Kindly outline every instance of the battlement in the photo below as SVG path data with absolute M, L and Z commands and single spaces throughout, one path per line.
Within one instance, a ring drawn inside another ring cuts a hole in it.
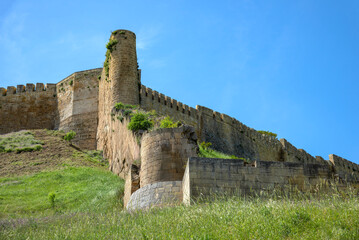
M 247 137 L 255 141 L 260 141 L 265 142 L 268 144 L 274 145 L 278 145 L 281 143 L 275 137 L 260 133 L 254 129 L 247 126 L 241 122 L 234 118 L 222 113 L 220 113 L 209 108 L 197 105 L 197 109 L 199 113 L 199 114 L 204 115 L 213 119 L 214 121 L 223 123 L 227 124 Z
M 151 88 L 141 85 L 140 91 L 141 107 L 146 110 L 150 110 L 154 109 L 161 114 L 168 115 L 175 118 L 176 120 L 180 120 L 182 117 L 185 122 L 189 118 L 194 120 L 198 120 L 198 110 L 163 94 L 151 89 Z
M 348 172 L 354 172 L 357 174 L 359 174 L 359 165 L 352 162 L 336 155 L 332 154 L 330 154 L 329 157 L 329 161 L 334 165 L 335 169 L 336 169 Z
M 101 74 L 102 70 L 102 68 L 94 68 L 96 69 L 91 69 L 87 70 L 79 71 L 73 73 L 56 84 L 57 85 L 61 85 L 62 82 L 63 84 L 70 80 L 75 78 L 75 76 L 82 76 L 86 77 L 88 75 L 98 74 L 97 75 L 96 77 Z
M 16 93 L 17 95 L 35 92 L 40 92 L 47 91 L 56 92 L 56 84 L 49 84 L 49 83 L 44 85 L 43 83 L 36 83 L 36 85 L 34 84 L 29 83 L 25 85 L 17 85 L 17 87 L 11 86 L 7 87 L 7 89 L 3 88 L 0 88 L 0 97 L 3 96 L 15 95 Z

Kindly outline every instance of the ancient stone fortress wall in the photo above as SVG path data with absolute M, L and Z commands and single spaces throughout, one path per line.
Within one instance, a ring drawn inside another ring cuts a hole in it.
M 36 86 L 33 84 L 19 85 L 16 87 L 11 86 L 6 88 L 0 88 L 0 134 L 7 133 L 24 129 L 52 129 L 55 127 L 57 115 L 57 107 L 56 84 L 47 84 L 37 83 Z
M 189 125 L 193 126 L 197 126 L 198 118 L 197 109 L 191 107 L 167 96 L 142 85 L 141 84 L 140 95 L 140 105 L 144 110 L 149 111 L 154 110 L 161 115 L 165 116 L 167 115 L 171 117 L 176 121 L 181 121 Z
M 197 132 L 201 141 L 211 142 L 214 149 L 225 153 L 234 155 L 252 160 L 269 161 L 292 162 L 319 164 L 329 164 L 324 159 L 318 156 L 314 157 L 307 153 L 305 150 L 296 148 L 285 139 L 278 140 L 274 137 L 262 134 L 254 129 L 247 126 L 235 119 L 227 115 L 219 113 L 210 109 L 201 106 L 197 106 L 198 113 L 199 117 L 197 129 Z
M 168 181 L 164 182 L 160 182 L 149 184 L 144 187 L 139 189 L 131 195 L 130 199 L 126 206 L 127 210 L 131 210 L 146 209 L 151 207 L 160 206 L 177 205 L 182 202 L 182 181 Z
M 121 121 L 117 118 L 117 114 L 111 116 L 111 121 L 109 126 L 109 130 L 110 134 L 108 134 L 106 139 L 107 141 L 103 150 L 104 156 L 109 159 L 110 170 L 114 173 L 123 178 L 125 178 L 125 174 L 127 174 L 129 169 L 132 164 L 140 162 L 140 146 L 136 137 L 132 131 L 128 130 L 128 119 L 124 119 Z
M 141 160 L 140 183 L 141 188 L 149 184 L 167 181 L 180 181 L 182 180 L 188 157 L 197 156 L 197 139 L 193 127 L 187 126 L 183 126 L 179 128 L 175 128 L 159 129 L 145 134 L 141 142 Z
M 283 190 L 288 190 L 295 188 L 301 191 L 309 191 L 311 187 L 332 179 L 332 172 L 327 165 L 315 164 L 308 164 L 289 162 L 277 162 L 261 161 L 254 164 L 246 164 L 244 161 L 236 159 L 212 159 L 195 157 L 189 159 L 183 179 L 183 199 L 185 204 L 189 204 L 192 199 L 211 197 L 222 195 L 242 195 L 257 194 L 261 191 L 270 191 L 274 189 Z
M 76 132 L 76 136 L 73 141 L 76 144 L 83 148 L 90 149 L 96 149 L 96 137 L 98 121 L 98 76 L 101 75 L 102 69 L 98 68 L 74 73 L 57 84 L 58 105 L 59 119 L 57 128 L 66 132 L 72 130 Z
M 336 175 L 339 179 L 344 179 L 350 182 L 358 183 L 359 181 L 359 165 L 356 164 L 338 156 L 332 154 L 330 155 L 329 156 L 329 160 L 332 164 Z

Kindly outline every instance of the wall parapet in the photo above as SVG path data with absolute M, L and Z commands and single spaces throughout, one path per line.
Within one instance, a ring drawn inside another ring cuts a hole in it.
M 141 85 L 140 91 L 141 107 L 147 110 L 147 109 L 152 108 L 157 111 L 163 114 L 166 114 L 170 116 L 174 116 L 178 114 L 185 118 L 190 118 L 197 121 L 198 116 L 197 109 L 196 109 L 165 95 L 143 85 Z M 183 119 L 186 120 L 188 119 Z
M 39 93 L 46 91 L 56 92 L 56 84 L 51 84 L 49 83 L 44 85 L 43 83 L 36 83 L 36 85 L 34 84 L 29 83 L 25 85 L 27 86 L 21 85 L 17 85 L 17 87 L 12 86 L 8 86 L 5 90 L 5 88 L 0 88 L 0 96 L 4 96 L 17 95 L 23 94 L 37 92 L 41 92 Z
M 276 145 L 280 144 L 279 140 L 272 136 L 267 135 L 261 133 L 254 129 L 247 126 L 241 122 L 234 118 L 227 115 L 213 110 L 206 107 L 197 105 L 197 107 L 198 113 L 202 115 L 202 114 L 212 118 L 216 121 L 218 122 L 222 122 L 229 125 L 243 134 L 249 138 L 261 141 L 265 141 L 270 144 L 272 145 Z
M 64 82 L 65 82 L 70 79 L 72 79 L 76 76 L 79 75 L 94 74 L 93 73 L 101 74 L 102 70 L 102 68 L 94 68 L 96 69 L 91 69 L 80 71 L 75 72 L 63 79 L 59 82 L 56 84 L 59 85 Z
M 333 166 L 335 170 L 335 171 L 339 176 L 340 178 L 350 182 L 355 181 L 359 181 L 359 165 L 356 164 L 344 158 L 338 156 L 334 154 L 330 154 L 329 156 L 329 160 Z

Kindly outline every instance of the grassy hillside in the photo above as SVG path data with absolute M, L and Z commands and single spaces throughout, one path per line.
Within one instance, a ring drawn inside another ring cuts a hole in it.
M 188 207 L 182 206 L 130 213 L 122 210 L 123 181 L 108 171 L 98 152 L 83 152 L 72 147 L 62 139 L 62 133 L 52 131 L 39 130 L 31 131 L 34 138 L 43 148 L 29 152 L 0 152 L 0 239 L 359 239 L 359 200 L 357 192 L 351 189 L 344 192 L 335 190 L 330 194 L 298 195 L 290 199 L 276 194 L 259 198 L 227 198 L 221 197 L 210 203 L 197 203 Z
M 335 195 L 321 199 L 299 199 L 295 200 L 283 199 L 220 199 L 214 202 L 206 204 L 198 204 L 188 207 L 180 206 L 173 208 L 156 209 L 151 211 L 130 213 L 115 211 L 110 212 L 52 216 L 45 219 L 32 219 L 25 223 L 21 222 L 3 223 L 2 230 L 0 236 L 5 239 L 10 236 L 17 239 L 148 239 L 311 239 L 359 239 L 359 203 L 358 198 L 350 195 L 344 196 Z
M 99 167 L 107 162 L 103 159 L 98 157 L 95 151 L 79 151 L 78 148 L 72 147 L 68 142 L 63 139 L 64 133 L 58 131 L 44 130 L 33 130 L 29 131 L 22 131 L 10 134 L 0 135 L 0 149 L 5 149 L 0 151 L 0 177 L 22 176 L 23 175 L 32 174 L 46 170 L 51 170 L 62 169 L 70 166 L 77 167 L 83 166 L 92 167 Z
M 67 141 L 63 140 L 64 133 L 56 131 L 42 130 L 32 130 L 3 135 L 0 135 L 0 147 L 5 150 L 0 153 L 0 218 L 2 222 L 7 222 L 11 219 L 38 217 L 84 212 L 103 212 L 117 208 L 122 209 L 122 200 L 124 181 L 108 171 L 106 160 L 102 158 L 102 153 L 95 151 L 82 151 L 76 147 L 70 145 Z

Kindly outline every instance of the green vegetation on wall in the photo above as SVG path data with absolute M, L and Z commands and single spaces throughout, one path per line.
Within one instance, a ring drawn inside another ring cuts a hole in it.
M 121 102 L 117 103 L 116 103 L 114 107 L 117 111 L 121 110 L 134 109 L 135 109 L 140 107 L 136 105 L 124 104 Z
M 267 135 L 272 137 L 277 138 L 277 134 L 269 131 L 260 130 L 256 131 L 259 132 L 259 133 Z
M 106 53 L 106 57 L 103 67 L 104 65 L 106 78 L 106 79 L 104 80 L 109 81 L 108 76 L 109 78 L 109 67 L 111 56 L 112 51 L 115 50 L 116 44 L 119 42 L 115 39 L 110 39 L 108 43 L 106 45 L 107 50 Z
M 131 117 L 129 116 L 133 115 L 134 111 L 139 109 L 139 106 L 137 105 L 124 104 L 121 102 L 115 104 L 111 114 L 112 118 L 113 122 L 115 120 L 113 117 L 116 115 L 114 111 L 118 114 L 117 119 L 121 121 L 122 122 L 125 117 Z
M 168 116 L 165 117 L 165 118 L 160 121 L 160 128 L 176 128 L 180 126 L 182 124 L 179 121 L 175 122 L 174 122 L 172 118 Z
M 148 130 L 154 126 L 154 122 L 153 121 L 150 117 L 151 117 L 149 113 L 148 113 L 137 111 L 137 112 L 132 114 L 131 119 L 128 125 L 128 129 L 134 132 L 138 132 L 140 130 Z
M 212 144 L 208 142 L 203 142 L 199 144 L 199 151 L 198 155 L 201 157 L 208 158 L 212 158 L 229 159 L 241 159 L 233 155 L 228 155 L 214 150 L 209 147 L 213 145 Z

